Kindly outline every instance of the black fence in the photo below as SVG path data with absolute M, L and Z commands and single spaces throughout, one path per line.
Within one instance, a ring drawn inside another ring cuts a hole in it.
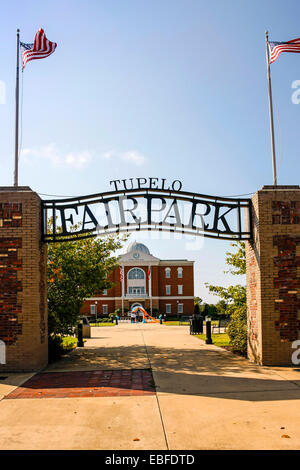
M 226 332 L 229 324 L 231 320 L 232 319 L 229 318 L 225 319 L 221 319 L 219 320 L 217 325 L 213 324 L 212 327 L 212 333 L 217 333 Z

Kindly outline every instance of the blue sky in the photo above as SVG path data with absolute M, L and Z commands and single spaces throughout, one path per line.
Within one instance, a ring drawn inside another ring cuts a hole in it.
M 43 27 L 48 38 L 58 43 L 56 52 L 48 59 L 30 62 L 23 73 L 22 149 L 19 171 L 21 185 L 27 185 L 39 193 L 72 196 L 96 193 L 110 189 L 109 181 L 113 179 L 150 176 L 182 180 L 184 190 L 221 196 L 251 193 L 272 182 L 272 167 L 270 145 L 265 50 L 265 29 L 269 30 L 270 39 L 281 41 L 300 37 L 300 4 L 296 1 L 271 1 L 217 0 L 210 2 L 191 0 L 142 0 L 26 1 L 26 9 L 22 2 L 12 0 L 2 5 L 0 36 L 0 80 L 2 91 L 0 95 L 1 163 L 0 186 L 13 184 L 15 55 L 15 31 L 20 28 L 22 41 L 31 43 L 38 28 Z M 299 184 L 299 143 L 300 105 L 292 102 L 293 82 L 300 79 L 300 54 L 282 54 L 271 68 L 273 85 L 279 184 Z M 230 247 L 230 243 L 205 239 L 199 246 L 189 238 L 150 239 L 140 234 L 132 234 L 131 239 L 144 240 L 154 255 L 163 258 L 187 258 L 195 260 L 195 293 L 208 301 L 218 300 L 208 294 L 203 282 L 226 285 L 237 282 L 236 278 L 224 274 L 224 254 Z

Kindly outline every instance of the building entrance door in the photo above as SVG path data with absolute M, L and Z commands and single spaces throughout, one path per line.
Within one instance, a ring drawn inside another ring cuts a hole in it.
M 139 322 L 143 321 L 143 316 L 144 318 L 143 311 L 138 309 L 135 312 L 136 317 L 136 321 L 141 321 Z M 143 308 L 143 306 L 139 303 L 135 303 L 131 305 L 131 311 L 134 308 L 139 307 Z

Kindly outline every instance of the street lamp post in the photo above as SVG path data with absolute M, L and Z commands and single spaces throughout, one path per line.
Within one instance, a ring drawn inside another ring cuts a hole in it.
M 78 325 L 78 331 L 77 336 L 78 334 L 78 339 L 77 346 L 80 347 L 84 347 L 83 336 L 83 324 L 81 319 Z
M 97 323 L 97 301 L 95 301 L 95 315 L 96 325 Z
M 206 325 L 206 344 L 213 344 L 211 334 L 211 318 L 208 316 L 205 317 Z

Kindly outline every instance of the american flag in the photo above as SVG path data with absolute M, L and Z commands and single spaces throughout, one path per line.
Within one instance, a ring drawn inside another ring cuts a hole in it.
M 300 38 L 296 38 L 298 39 L 294 39 L 287 42 L 269 42 L 270 60 L 270 64 L 274 62 L 282 52 L 289 52 L 300 53 Z
M 123 270 L 124 269 L 120 268 L 120 282 L 124 281 L 123 280 Z
M 149 266 L 148 271 L 148 280 L 152 279 L 151 278 L 151 270 Z
M 27 63 L 32 60 L 45 58 L 52 54 L 56 50 L 57 44 L 48 40 L 46 37 L 43 29 L 39 29 L 35 36 L 34 43 L 32 44 L 27 44 L 20 41 L 20 47 L 22 52 L 22 56 L 23 70 Z

